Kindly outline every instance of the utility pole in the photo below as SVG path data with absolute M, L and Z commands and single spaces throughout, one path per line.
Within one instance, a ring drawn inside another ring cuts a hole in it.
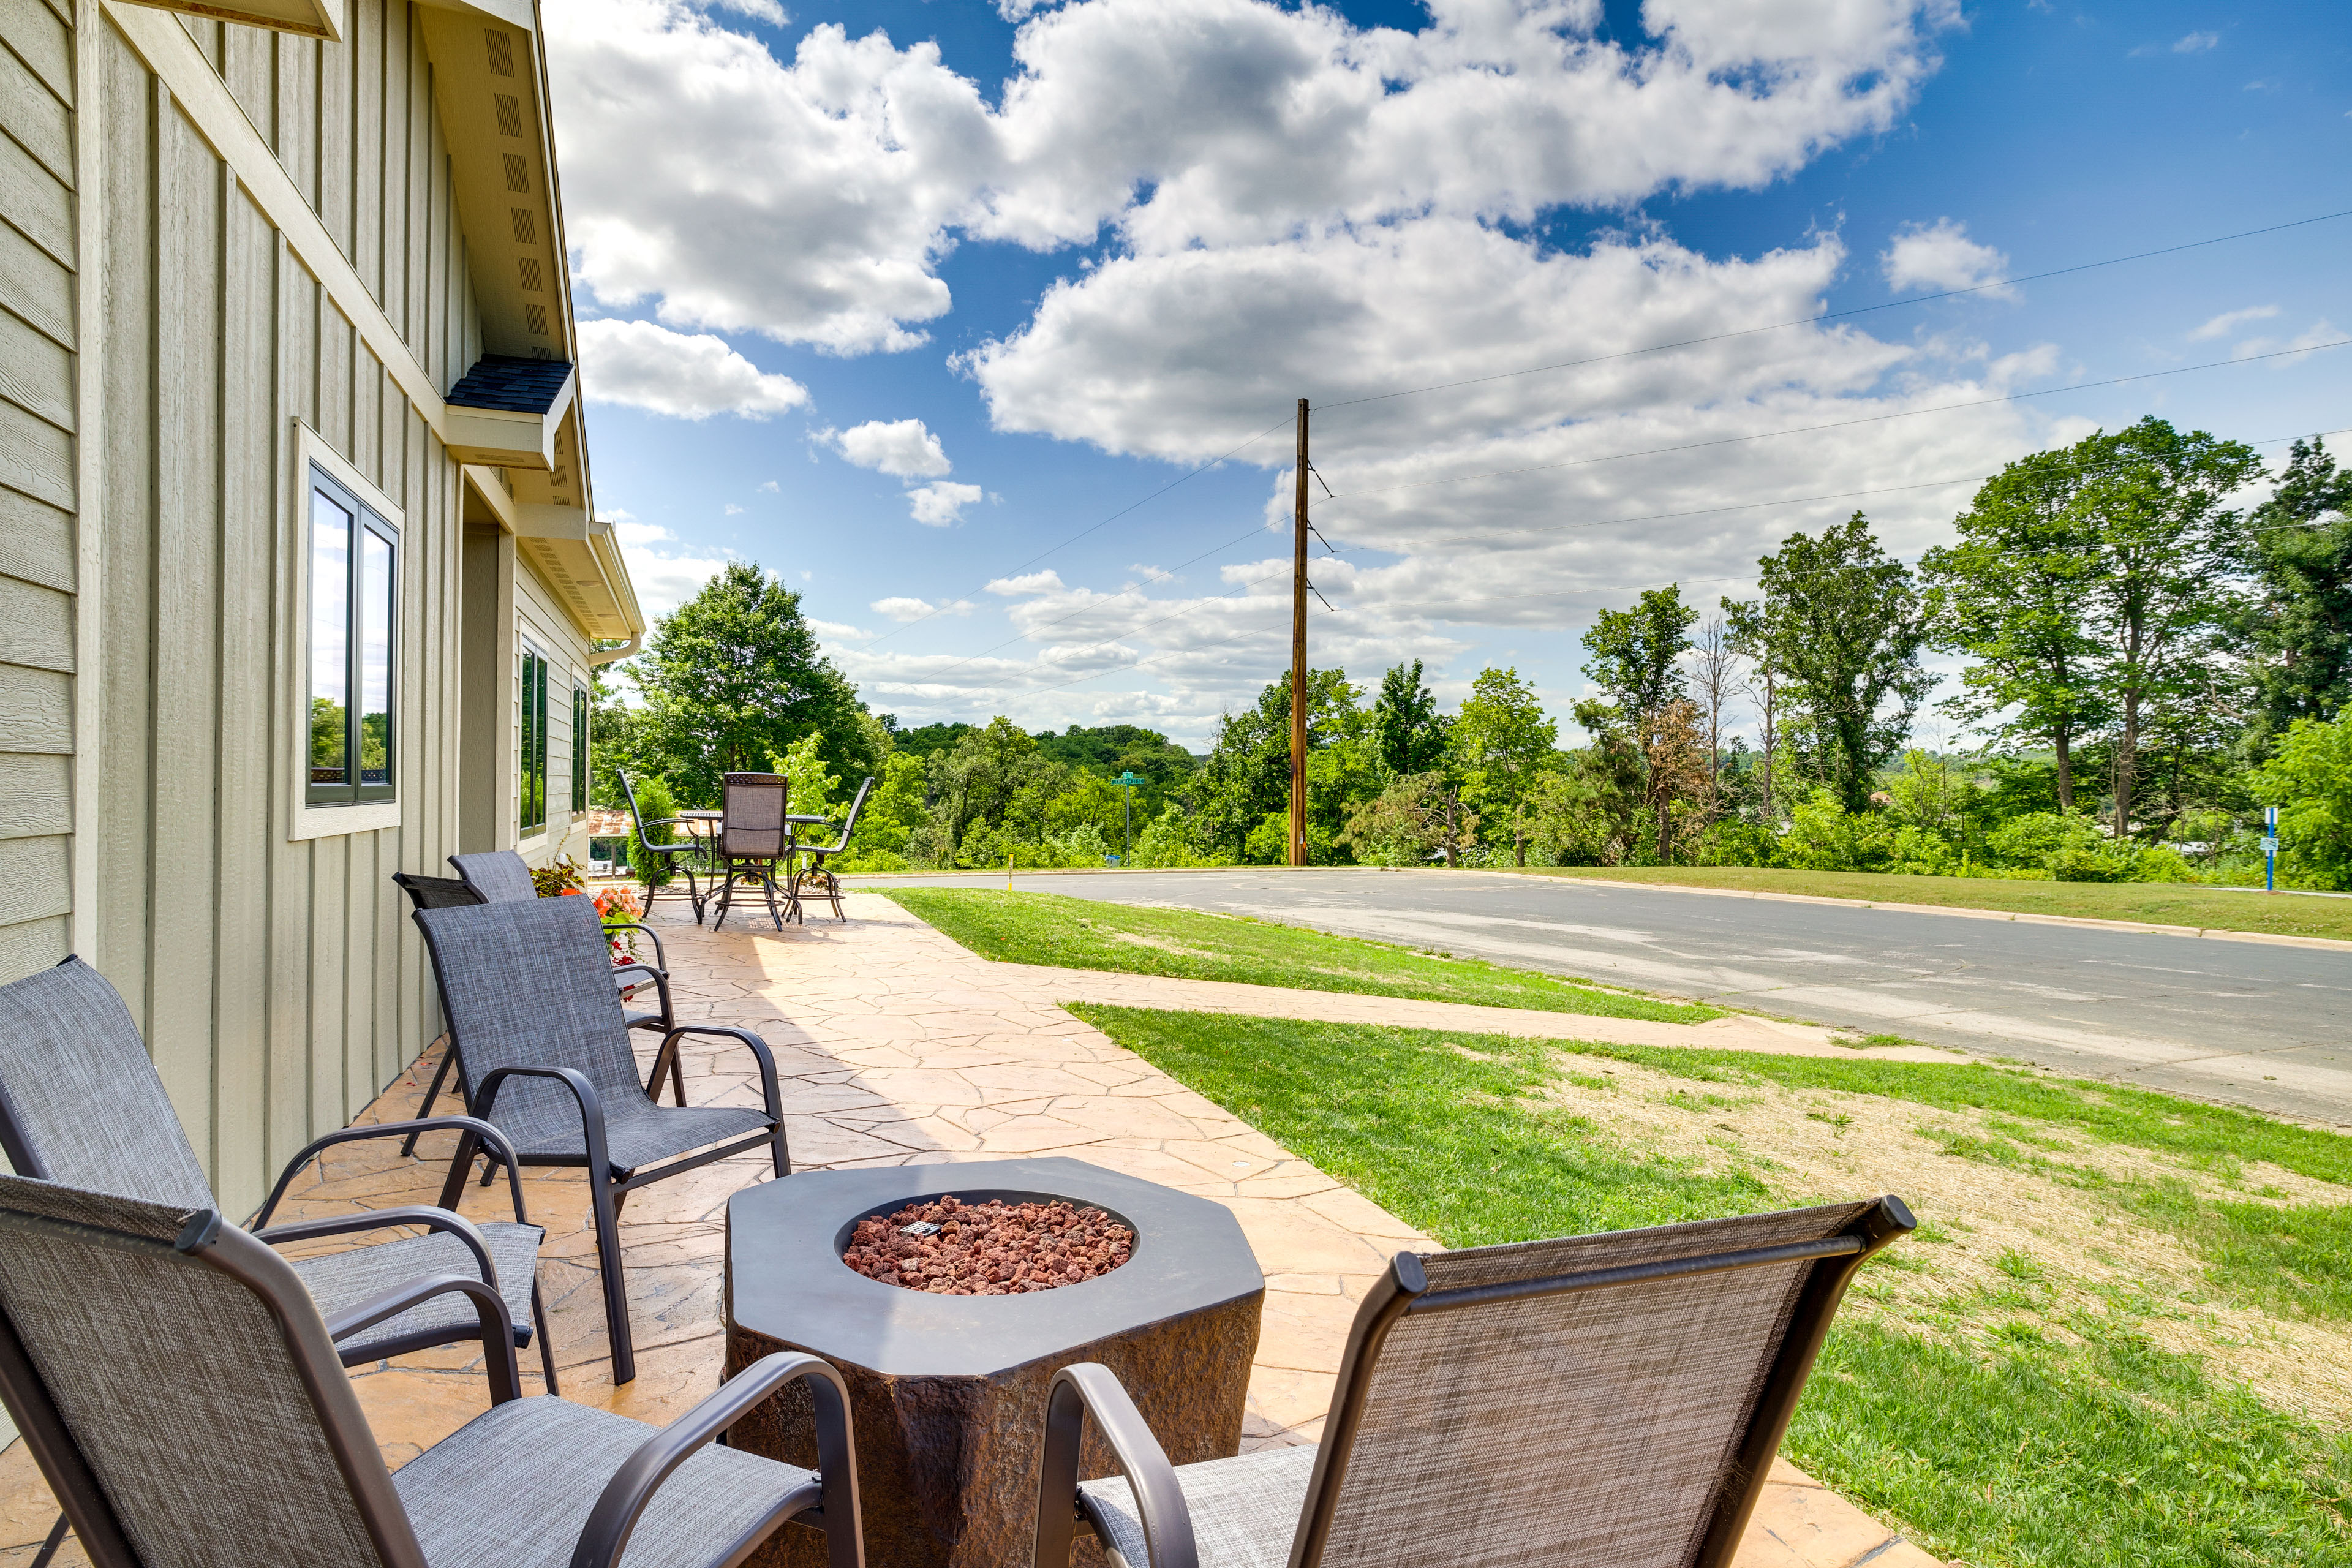
M 1302 396 L 1297 403 L 1294 530 L 1295 539 L 1292 651 L 1290 763 L 1290 866 L 1302 867 L 1308 863 L 1307 847 L 1306 763 L 1307 738 L 1307 629 L 1309 439 L 1309 403 Z

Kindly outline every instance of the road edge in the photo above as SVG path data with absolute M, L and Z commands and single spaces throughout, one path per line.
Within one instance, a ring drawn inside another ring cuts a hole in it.
M 2002 910 L 1696 886 L 1589 876 L 1549 879 L 1572 884 L 1600 883 L 1622 888 L 2022 923 L 2228 941 L 2266 945 L 2352 952 L 2352 941 L 2337 939 Z M 1037 876 L 1232 874 L 1281 872 L 1288 867 L 1115 868 L 1024 868 L 1013 875 Z M 1488 868 L 1382 867 L 1315 867 L 1317 871 L 1351 871 L 1368 874 L 1418 874 L 1453 877 L 1481 876 L 1525 881 L 1525 873 Z M 1007 874 L 997 870 L 962 870 L 845 873 L 845 884 L 876 886 L 888 878 L 961 877 L 978 879 Z

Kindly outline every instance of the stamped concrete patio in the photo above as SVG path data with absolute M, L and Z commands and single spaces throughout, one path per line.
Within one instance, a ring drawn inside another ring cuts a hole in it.
M 796 1169 L 1066 1154 L 1215 1199 L 1236 1214 L 1268 1278 L 1263 1330 L 1251 1378 L 1245 1447 L 1315 1441 L 1355 1303 L 1394 1251 L 1436 1244 L 1109 1040 L 1057 1005 L 1066 998 L 1339 1016 L 1370 1004 L 1386 1022 L 1440 1023 L 1420 1010 L 1444 1008 L 1451 1027 L 1504 1024 L 1498 1010 L 1055 971 L 984 962 L 877 895 L 852 894 L 845 925 L 822 918 L 778 934 L 763 921 L 701 931 L 667 902 L 659 907 L 680 1019 L 730 1023 L 760 1031 L 778 1059 Z M 550 1227 L 541 1264 L 564 1396 L 662 1424 L 714 1388 L 723 1354 L 719 1272 L 727 1195 L 769 1175 L 763 1157 L 748 1154 L 640 1191 L 622 1215 L 640 1373 L 627 1387 L 611 1384 L 583 1181 L 575 1173 L 534 1171 L 524 1179 L 532 1218 Z M 1738 1561 L 1745 1568 L 1924 1568 L 1936 1560 L 1784 1463 L 1779 1463 Z M 487 1405 L 477 1357 L 455 1349 L 354 1371 L 354 1383 L 390 1464 L 400 1464 Z M 388 1142 L 348 1146 L 298 1194 L 287 1216 L 432 1200 L 439 1181 L 430 1143 L 409 1162 Z M 0 1458 L 0 1568 L 26 1563 L 54 1513 L 21 1442 Z M 759 1102 L 749 1053 L 705 1039 L 685 1051 L 688 1103 Z M 1632 1024 L 1648 1044 L 1663 1030 L 1685 1043 L 1811 1052 L 1826 1041 L 1726 1021 L 1729 1026 Z M 392 1085 L 362 1120 L 413 1117 L 433 1063 L 430 1056 Z M 1622 1021 L 1513 1013 L 1512 1027 L 1615 1038 Z M 505 1212 L 504 1185 L 469 1190 L 466 1209 L 480 1217 Z M 527 1389 L 538 1390 L 536 1350 L 523 1357 Z

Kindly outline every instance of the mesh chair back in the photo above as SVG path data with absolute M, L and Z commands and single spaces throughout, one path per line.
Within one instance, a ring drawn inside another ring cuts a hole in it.
M 407 873 L 394 873 L 392 879 L 410 897 L 415 909 L 470 907 L 488 901 L 468 883 L 459 879 L 429 877 Z
M 784 855 L 788 841 L 788 778 L 775 773 L 730 773 L 723 775 L 722 821 L 720 828 L 720 854 L 730 858 L 775 858 Z
M 101 974 L 75 956 L 0 987 L 0 1142 L 16 1172 L 87 1189 L 202 1209 L 215 1204 L 209 1183 L 121 997 Z
M 44 1465 L 100 1562 L 121 1555 L 106 1538 L 117 1532 L 142 1568 L 332 1568 L 382 1564 L 422 1568 L 423 1556 L 310 1296 L 281 1258 L 205 1208 L 146 1203 L 0 1175 L 0 1386 Z
M 539 896 L 529 865 L 513 850 L 449 855 L 449 863 L 457 869 L 461 879 L 481 896 L 482 901 L 490 903 L 532 900 Z
M 580 1071 L 596 1089 L 607 1114 L 645 1100 L 612 967 L 609 946 L 592 899 L 564 897 L 416 911 L 413 917 L 425 934 L 470 1105 L 487 1076 L 503 1067 L 564 1067 Z M 578 1102 L 563 1083 L 545 1079 L 514 1078 L 502 1083 L 488 1119 L 520 1145 L 553 1140 L 576 1148 L 582 1125 Z
M 1836 1293 L 1821 1307 L 1816 1270 L 1831 1269 L 1841 1289 L 1853 1254 L 1645 1279 L 1559 1293 L 1460 1297 L 1451 1293 L 1839 1237 L 1881 1209 L 1866 1203 L 1431 1255 L 1420 1258 L 1427 1289 L 1377 1292 L 1358 1317 L 1291 1563 L 1332 1568 L 1442 1562 L 1451 1568 L 1686 1568 L 1723 1535 L 1722 1503 L 1743 1519 L 1771 1449 L 1750 1441 L 1787 1346 L 1800 1342 L 1799 1383 Z M 1769 1444 L 1776 1446 L 1786 1409 L 1769 1418 Z

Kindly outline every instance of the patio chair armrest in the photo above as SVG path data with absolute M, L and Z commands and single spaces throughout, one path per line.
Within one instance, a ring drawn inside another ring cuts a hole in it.
M 331 1236 L 357 1234 L 401 1226 L 419 1226 L 431 1232 L 453 1235 L 473 1254 L 481 1281 L 496 1286 L 496 1268 L 480 1231 L 463 1215 L 444 1208 L 421 1205 L 405 1205 L 387 1209 L 365 1211 L 292 1222 L 253 1232 L 255 1238 L 273 1247 Z
M 790 1381 L 806 1379 L 814 1406 L 819 1468 L 810 1486 L 789 1494 L 778 1504 L 771 1527 L 798 1514 L 808 1517 L 810 1502 L 828 1539 L 829 1568 L 863 1568 L 855 1458 L 845 1384 L 837 1371 L 821 1358 L 803 1353 L 779 1352 L 761 1358 L 641 1445 L 617 1469 L 603 1489 L 577 1541 L 571 1568 L 608 1568 L 620 1560 L 636 1521 L 658 1488 L 679 1466 Z
M 485 1120 L 460 1115 L 346 1127 L 315 1139 L 289 1162 L 253 1222 L 256 1226 L 264 1226 L 293 1180 L 306 1163 L 327 1148 L 339 1143 L 388 1137 L 405 1137 L 427 1131 L 452 1131 L 473 1134 L 507 1163 L 516 1223 L 530 1224 L 510 1144 L 502 1132 Z
M 780 1121 L 782 1116 L 778 1081 L 771 1047 L 757 1033 L 739 1027 L 704 1024 L 678 1024 L 666 1032 L 656 1054 L 654 1071 L 647 1082 L 656 1084 L 667 1065 L 680 1037 L 690 1034 L 719 1036 L 733 1038 L 748 1047 L 753 1054 L 761 1073 L 765 1104 L 769 1113 Z
M 646 981 L 657 984 L 667 978 L 666 973 L 657 967 L 632 961 L 627 963 L 614 964 L 612 971 L 615 977 L 634 973 L 645 976 Z
M 329 1339 L 339 1341 L 384 1321 L 439 1295 L 454 1293 L 466 1295 L 477 1310 L 483 1339 L 485 1365 L 494 1405 L 520 1396 L 520 1380 L 511 1318 L 503 1298 L 495 1287 L 455 1274 L 416 1278 L 327 1321 Z
M 608 931 L 642 931 L 652 939 L 656 951 L 656 959 L 652 967 L 666 974 L 667 970 L 665 950 L 659 933 L 648 925 L 639 922 L 607 922 L 604 928 Z
M 1034 1557 L 1034 1568 L 1067 1568 L 1076 1532 L 1079 1457 L 1085 1417 L 1091 1413 L 1135 1494 L 1146 1540 L 1149 1568 L 1198 1568 L 1198 1555 L 1189 1509 L 1170 1460 L 1115 1373 L 1100 1363 L 1085 1363 L 1057 1370 L 1049 1387 Z
M 583 1075 L 572 1068 L 513 1066 L 499 1068 L 488 1074 L 478 1093 L 478 1115 L 486 1119 L 493 1107 L 497 1092 L 509 1077 L 550 1078 L 563 1082 L 577 1101 L 582 1111 L 583 1141 L 590 1173 L 604 1173 L 611 1168 L 606 1148 L 605 1120 L 598 1092 Z

